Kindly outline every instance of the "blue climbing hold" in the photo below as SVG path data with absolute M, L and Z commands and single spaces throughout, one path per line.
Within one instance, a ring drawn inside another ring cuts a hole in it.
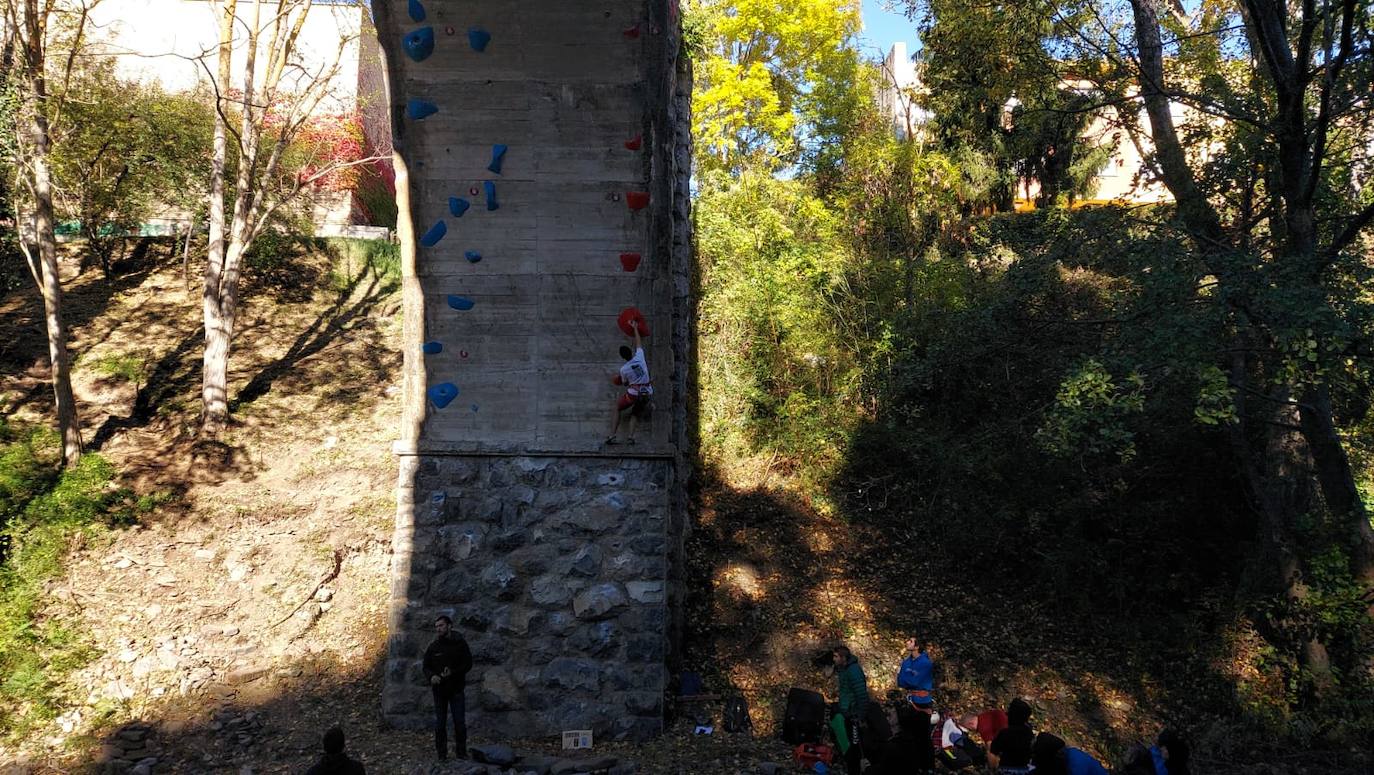
M 503 144 L 494 144 L 492 150 L 492 160 L 486 168 L 494 174 L 501 174 L 504 156 L 509 148 Z
M 478 404 L 472 404 L 471 406 L 471 410 L 475 413 L 477 412 L 479 408 Z
M 471 205 L 466 199 L 455 197 L 450 197 L 448 201 L 450 211 L 454 217 L 462 217 L 465 212 L 469 209 Z
M 474 301 L 465 297 L 457 295 L 450 295 L 446 297 L 448 305 L 454 310 L 463 311 L 471 310 L 476 305 Z
M 470 251 L 465 251 L 464 255 L 465 259 L 471 263 L 479 263 L 482 259 L 482 255 L 476 251 L 468 250 Z
M 423 61 L 432 55 L 435 43 L 433 27 L 423 27 L 406 34 L 403 40 L 403 46 L 408 56 L 417 63 Z
M 408 0 L 408 13 L 411 19 L 416 23 L 423 22 L 426 17 L 425 9 L 419 0 Z
M 491 211 L 497 210 L 499 206 L 496 199 L 496 191 L 494 182 L 490 181 L 484 181 L 483 185 L 486 198 L 486 210 Z
M 449 405 L 459 394 L 459 388 L 451 383 L 440 383 L 429 388 L 427 392 L 429 399 L 435 404 L 437 408 L 442 409 Z
M 432 102 L 417 98 L 408 99 L 406 111 L 409 119 L 416 121 L 422 120 L 438 112 L 438 107 Z
M 426 354 L 432 355 L 441 353 L 443 349 L 442 343 L 437 341 L 430 341 L 422 344 L 422 351 Z
M 447 230 L 446 223 L 441 220 L 436 222 L 433 226 L 422 235 L 419 242 L 425 247 L 434 247 L 446 234 Z
M 479 27 L 473 27 L 468 30 L 469 42 L 474 51 L 483 52 L 490 41 L 492 37 L 490 33 Z

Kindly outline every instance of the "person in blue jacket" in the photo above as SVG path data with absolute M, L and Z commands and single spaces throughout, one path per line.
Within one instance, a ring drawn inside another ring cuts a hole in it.
M 1033 745 L 1031 762 L 1037 775 L 1108 775 L 1106 768 L 1091 755 L 1077 748 L 1067 746 L 1064 740 L 1048 732 L 1041 732 L 1036 737 Z
M 909 655 L 902 660 L 897 679 L 898 686 L 915 705 L 928 704 L 921 701 L 932 700 L 934 663 L 928 654 L 925 643 L 912 636 L 905 643 Z

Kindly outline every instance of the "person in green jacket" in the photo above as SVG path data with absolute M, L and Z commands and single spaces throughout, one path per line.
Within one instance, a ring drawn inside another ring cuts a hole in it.
M 860 742 L 859 725 L 870 701 L 865 674 L 858 660 L 845 645 L 837 645 L 832 652 L 838 686 L 838 712 L 843 715 L 845 731 L 849 739 L 849 745 L 844 754 L 846 769 L 851 775 L 858 775 L 861 771 L 863 753 Z

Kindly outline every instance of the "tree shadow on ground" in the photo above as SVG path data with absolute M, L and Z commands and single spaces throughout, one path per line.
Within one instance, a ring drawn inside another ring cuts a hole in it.
M 288 350 L 253 376 L 230 401 L 230 410 L 235 411 L 269 393 L 277 382 L 297 369 L 303 361 L 325 351 L 360 321 L 367 321 L 379 305 L 391 298 L 399 286 L 398 281 L 373 264 L 368 263 L 339 289 L 329 307 L 321 312 L 296 338 Z M 377 353 L 367 353 L 371 367 L 378 372 L 383 372 L 383 366 Z
M 1050 623 L 1043 639 L 1019 637 L 1016 628 L 1040 621 L 1040 608 L 1016 612 L 1026 601 L 979 582 L 966 587 L 932 582 L 936 573 L 968 571 L 957 563 L 929 563 L 886 544 L 857 549 L 876 535 L 865 526 L 833 521 L 794 496 L 761 487 L 730 488 L 714 481 L 702 495 L 695 534 L 690 538 L 687 667 L 704 672 L 711 689 L 743 692 L 752 702 L 759 737 L 690 738 L 678 728 L 647 746 L 599 745 L 597 751 L 642 761 L 655 749 L 673 751 L 672 767 L 640 769 L 643 773 L 733 773 L 752 770 L 759 761 L 785 756 L 785 748 L 773 739 L 781 723 L 781 702 L 791 685 L 818 688 L 833 696 L 832 680 L 813 668 L 814 653 L 840 641 L 856 646 L 877 695 L 889 627 L 924 627 L 947 669 L 937 697 L 945 713 L 981 708 L 989 700 L 1028 692 L 1036 706 L 1038 727 L 1063 734 L 1061 723 L 1113 724 L 1120 721 L 1123 691 L 1134 713 L 1149 713 L 1157 696 L 1130 680 L 1146 667 L 1135 647 L 1089 638 L 1062 659 L 1054 654 L 1075 634 Z M 301 642 L 274 659 L 248 651 L 207 683 L 190 687 L 188 694 L 150 703 L 138 720 L 105 730 L 99 755 L 135 763 L 134 755 L 157 758 L 157 772 L 235 771 L 247 765 L 256 773 L 301 772 L 317 757 L 319 734 L 334 723 L 344 727 L 350 752 L 378 773 L 467 772 L 463 764 L 440 769 L 433 764 L 431 732 L 389 729 L 379 712 L 386 635 L 379 630 L 362 634 L 371 657 L 346 661 Z M 1314 775 L 1354 771 L 1340 762 L 1310 757 L 1299 763 Z M 526 753 L 557 754 L 555 741 L 504 740 Z M 961 645 L 989 636 L 1006 640 L 982 648 L 974 660 L 960 656 Z M 1207 760 L 1208 773 L 1249 773 L 1248 765 Z M 917 604 L 893 594 L 894 584 L 915 588 Z M 952 595 L 982 595 L 975 606 L 961 607 Z M 469 712 L 477 705 L 478 687 L 469 687 Z M 473 744 L 497 741 L 474 732 Z M 1085 670 L 1085 655 L 1098 650 Z
M 113 298 L 142 284 L 154 270 L 176 258 L 176 242 L 145 238 L 138 242 L 130 259 L 120 264 L 120 271 L 107 281 L 91 269 L 78 276 L 65 275 L 63 286 L 63 320 L 70 332 L 82 329 L 103 316 Z M 42 298 L 31 284 L 13 292 L 0 302 L 0 329 L 11 334 L 0 346 L 0 369 L 26 369 L 41 361 L 46 366 L 48 353 L 45 318 Z M 73 258 L 62 261 L 63 273 L 70 273 L 77 263 Z

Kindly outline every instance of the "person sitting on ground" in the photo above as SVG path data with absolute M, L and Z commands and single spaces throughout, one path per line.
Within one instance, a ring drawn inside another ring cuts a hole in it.
M 1022 775 L 1029 772 L 1034 733 L 1030 725 L 1032 710 L 1030 705 L 1020 698 L 1016 698 L 1009 705 L 1007 709 L 1008 726 L 997 734 L 989 746 L 988 759 L 990 765 L 1006 775 Z
M 981 766 L 987 762 L 986 751 L 971 738 L 968 731 L 964 728 L 951 716 L 946 716 L 940 725 L 940 733 L 932 739 L 940 746 L 936 753 L 937 758 L 947 769 L 956 770 L 972 766 Z
M 631 319 L 628 323 L 634 332 L 635 347 L 632 352 L 628 346 L 620 346 L 620 354 L 625 362 L 612 378 L 612 384 L 625 387 L 625 391 L 617 400 L 613 410 L 613 421 L 610 435 L 605 443 L 612 446 L 619 443 L 618 434 L 622 413 L 629 409 L 630 417 L 629 433 L 625 443 L 634 445 L 637 422 L 649 413 L 653 390 L 642 342 L 638 320 Z
M 929 715 L 919 711 L 909 703 L 901 702 L 896 709 L 898 732 L 888 743 L 876 767 L 868 772 L 877 775 L 911 775 L 932 770 L 934 766 L 934 757 L 930 744 Z
M 362 764 L 348 756 L 345 752 L 345 736 L 340 726 L 333 726 L 325 732 L 322 738 L 323 755 L 318 762 L 307 771 L 307 775 L 365 775 L 365 770 Z
M 1033 742 L 1031 759 L 1036 775 L 1108 775 L 1106 768 L 1091 755 L 1077 748 L 1067 746 L 1064 740 L 1048 732 L 1040 732 Z
M 907 656 L 902 660 L 897 679 L 898 686 L 914 701 L 918 697 L 931 698 L 933 689 L 933 662 L 927 652 L 926 645 L 915 637 L 906 640 Z
M 984 746 L 988 746 L 1007 725 L 1007 717 L 1006 712 L 1000 709 L 991 709 L 978 714 L 968 714 L 960 719 L 960 726 L 978 735 Z

